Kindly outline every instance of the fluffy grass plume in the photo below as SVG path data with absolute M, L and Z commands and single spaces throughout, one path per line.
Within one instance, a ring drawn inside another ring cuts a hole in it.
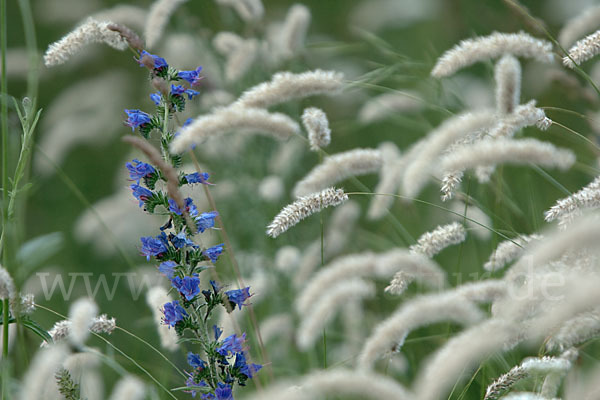
M 323 110 L 313 107 L 304 109 L 302 116 L 302 122 L 308 134 L 309 143 L 311 151 L 317 151 L 322 148 L 328 146 L 331 141 L 331 131 L 329 127 L 329 122 L 326 115 Z
M 183 3 L 188 0 L 156 0 L 152 5 L 148 13 L 144 30 L 144 35 L 148 48 L 154 48 L 162 36 L 166 26 L 173 12 Z
M 355 176 L 378 172 L 382 164 L 381 152 L 376 149 L 355 149 L 346 152 L 340 153 L 327 157 L 322 164 L 318 165 L 301 180 L 296 185 L 293 192 L 295 196 L 304 196 L 340 182 L 350 177 Z
M 266 108 L 295 99 L 300 99 L 319 94 L 323 94 L 334 95 L 339 93 L 343 86 L 343 74 L 335 71 L 325 71 L 317 70 L 296 74 L 288 72 L 281 72 L 274 75 L 270 81 L 260 84 L 245 91 L 235 104 L 240 106 L 254 108 Z
M 576 68 L 574 67 L 594 57 L 600 53 L 600 29 L 594 33 L 587 36 L 579 41 L 569 49 L 568 56 L 563 57 L 563 64 L 569 68 Z
M 181 129 L 179 136 L 174 139 L 171 145 L 171 151 L 174 153 L 181 153 L 188 149 L 191 145 L 200 143 L 204 140 L 212 136 L 219 135 L 232 131 L 236 131 L 248 133 L 259 133 L 271 136 L 277 139 L 286 139 L 295 134 L 299 133 L 300 129 L 298 124 L 286 115 L 279 113 L 270 113 L 263 109 L 257 108 L 235 107 L 226 107 L 214 110 L 212 114 L 205 115 L 196 119 L 189 125 Z
M 441 56 L 431 72 L 432 76 L 438 78 L 449 76 L 453 74 L 458 70 L 480 61 L 484 61 L 502 56 L 504 54 L 510 54 L 519 57 L 533 58 L 541 62 L 550 63 L 554 62 L 554 57 L 551 43 L 543 40 L 537 39 L 523 32 L 517 33 L 501 33 L 495 32 L 488 36 L 464 40 L 458 45 L 447 51 Z
M 328 188 L 318 192 L 302 197 L 282 209 L 280 213 L 274 218 L 267 228 L 267 235 L 275 238 L 304 219 L 313 214 L 318 212 L 327 207 L 340 205 L 349 198 L 342 189 Z
M 118 33 L 108 28 L 113 23 L 110 21 L 100 21 L 90 18 L 88 20 L 58 41 L 50 44 L 44 56 L 44 64 L 48 67 L 59 65 L 64 63 L 83 48 L 89 44 L 94 43 L 104 43 L 118 50 L 125 50 L 128 45 L 127 41 Z

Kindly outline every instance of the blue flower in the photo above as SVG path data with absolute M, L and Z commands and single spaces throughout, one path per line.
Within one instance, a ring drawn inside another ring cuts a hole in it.
M 188 352 L 187 357 L 187 361 L 190 366 L 197 369 L 199 368 L 202 369 L 206 368 L 207 364 L 201 359 L 199 355 L 191 352 Z
M 172 244 L 178 249 L 182 248 L 186 246 L 190 246 L 195 248 L 198 247 L 192 240 L 188 239 L 184 231 L 183 231 L 176 235 L 170 234 L 169 238 Z
M 223 342 L 221 346 L 216 349 L 217 353 L 221 354 L 222 356 L 227 357 L 230 353 L 232 354 L 237 353 L 242 351 L 242 346 L 245 340 L 246 333 L 244 333 L 239 337 L 235 334 L 234 334 L 226 338 Z
M 230 302 L 235 303 L 239 308 L 241 310 L 243 303 L 251 296 L 249 291 L 250 287 L 246 287 L 246 288 L 227 291 L 226 290 L 225 294 Z
M 135 180 L 139 185 L 139 181 L 143 178 L 156 172 L 152 165 L 142 162 L 134 158 L 131 163 L 129 162 L 126 163 L 126 167 L 129 172 L 130 179 Z
M 146 256 L 147 260 L 149 260 L 151 256 L 158 256 L 168 251 L 168 244 L 166 235 L 163 231 L 162 233 L 154 238 L 151 236 L 147 237 L 143 237 L 140 239 L 142 243 L 141 253 Z
M 215 341 L 217 341 L 221 335 L 223 331 L 217 326 L 215 325 L 213 325 L 213 329 L 214 333 Z M 213 282 L 212 280 L 211 282 Z
M 187 81 L 193 86 L 197 85 L 202 78 L 199 75 L 203 67 L 199 66 L 196 70 L 188 71 L 181 71 L 178 73 L 178 77 Z
M 138 62 L 141 66 L 146 66 L 145 62 L 144 64 L 144 59 L 148 59 L 149 58 L 152 60 L 153 68 L 156 69 L 168 68 L 168 65 L 165 59 L 161 57 L 154 55 L 151 54 L 144 50 L 143 50 L 140 55 Z
M 173 85 L 172 83 L 171 88 L 171 95 L 176 96 L 180 96 L 187 93 L 189 101 L 190 99 L 191 101 L 193 97 L 199 94 L 199 92 L 191 89 L 184 89 L 186 88 L 180 85 Z
M 244 352 L 240 352 L 236 354 L 236 359 L 234 364 L 234 368 L 239 368 L 239 371 L 246 376 L 251 379 L 262 367 L 262 365 L 256 364 L 247 365 L 246 358 Z
M 201 280 L 196 276 L 189 277 L 189 276 L 184 277 L 183 279 L 177 276 L 171 280 L 172 286 L 178 290 L 180 294 L 184 296 L 186 300 L 190 301 L 196 296 L 200 293 L 200 289 L 199 285 Z
M 158 270 L 159 268 L 159 273 L 160 272 L 166 276 L 167 278 L 172 279 L 174 275 L 174 270 L 177 265 L 178 264 L 173 261 L 165 261 L 160 264 Z
M 184 93 L 186 89 L 183 86 L 179 85 L 173 85 L 172 83 L 171 88 L 171 94 L 174 95 L 180 95 Z
M 191 174 L 185 175 L 188 184 L 198 183 L 205 184 L 212 184 L 208 182 L 209 177 L 209 173 L 200 173 L 196 172 Z
M 213 289 L 215 293 L 217 293 L 221 290 L 221 286 L 216 281 L 212 280 L 209 281 L 209 282 Z
M 159 93 L 161 92 L 158 92 L 150 94 L 150 98 L 157 106 L 160 105 L 161 99 L 162 101 L 162 95 Z
M 130 110 L 128 109 L 123 110 L 128 114 L 128 118 L 125 124 L 131 127 L 132 131 L 136 128 L 143 125 L 151 122 L 151 118 L 150 115 L 142 111 L 135 109 Z
M 223 250 L 223 244 L 219 244 L 209 248 L 203 251 L 203 254 L 208 257 L 211 261 L 213 263 L 215 263 L 222 252 Z
M 232 394 L 232 390 L 231 385 L 226 384 L 219 382 L 218 381 L 218 386 L 215 390 L 215 393 L 217 400 L 234 400 Z
M 190 388 L 190 390 L 184 390 L 185 393 L 190 393 L 194 399 L 195 398 L 197 393 L 201 391 L 195 388 L 202 387 L 206 387 L 208 386 L 204 380 L 200 380 L 199 382 L 195 382 L 194 375 L 186 371 L 184 372 L 188 375 L 188 379 L 186 381 L 186 386 Z M 201 399 L 203 400 L 206 398 L 202 394 Z
M 197 229 L 202 233 L 207 229 L 215 227 L 214 226 L 215 222 L 215 218 L 219 215 L 217 211 L 213 211 L 211 212 L 203 213 L 196 217 L 195 222 L 196 220 Z
M 132 193 L 135 198 L 139 200 L 139 207 L 141 208 L 144 204 L 144 202 L 154 195 L 154 193 L 146 188 L 137 184 L 133 184 L 129 186 L 132 190 Z
M 180 321 L 184 318 L 188 316 L 188 315 L 184 308 L 180 306 L 179 301 L 176 300 L 170 303 L 166 303 L 163 307 L 164 317 L 164 323 L 172 327 L 176 325 Z
M 187 89 L 186 91 L 185 89 L 185 94 L 187 94 L 188 98 L 188 100 L 192 100 L 194 96 L 196 96 L 200 94 L 199 92 L 191 89 Z
M 193 203 L 192 199 L 188 197 L 188 198 L 185 199 L 185 205 L 186 211 L 191 215 L 189 216 L 193 217 L 197 216 L 198 212 L 198 211 L 196 207 Z M 168 199 L 169 209 L 169 211 L 174 213 L 178 215 L 182 215 L 182 211 L 178 206 L 174 199 Z

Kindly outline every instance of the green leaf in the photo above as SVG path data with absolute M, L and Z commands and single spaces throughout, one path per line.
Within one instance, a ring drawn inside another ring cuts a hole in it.
M 35 334 L 45 341 L 49 343 L 53 342 L 52 338 L 45 329 L 44 329 L 35 321 L 26 316 L 21 318 L 21 324 L 26 328 L 30 330 Z
M 60 232 L 54 232 L 45 235 L 39 236 L 24 243 L 18 251 L 17 254 L 17 260 L 20 267 L 17 272 L 18 278 L 23 279 L 31 275 L 32 272 L 57 253 L 62 249 L 64 242 L 64 235 Z

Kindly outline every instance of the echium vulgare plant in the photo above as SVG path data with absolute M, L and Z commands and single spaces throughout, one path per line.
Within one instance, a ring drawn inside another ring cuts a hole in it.
M 168 219 L 157 236 L 141 237 L 141 254 L 160 263 L 158 269 L 169 280 L 179 299 L 163 305 L 163 323 L 176 331 L 177 335 L 193 345 L 198 345 L 203 355 L 189 351 L 186 360 L 192 369 L 185 384 L 185 391 L 195 397 L 199 393 L 202 400 L 216 399 L 220 400 L 233 399 L 232 390 L 235 384 L 244 386 L 263 366 L 246 362 L 245 335 L 234 334 L 221 340 L 222 331 L 216 324 L 209 328 L 212 312 L 219 306 L 224 306 L 228 312 L 234 312 L 236 305 L 240 310 L 251 296 L 249 287 L 226 291 L 218 282 L 211 280 L 207 290 L 201 290 L 199 273 L 213 265 L 223 251 L 223 244 L 203 249 L 192 240 L 194 236 L 214 227 L 218 213 L 214 211 L 200 213 L 191 198 L 182 198 L 177 189 L 183 185 L 200 184 L 210 185 L 208 173 L 202 172 L 187 173 L 182 172 L 174 173 L 181 167 L 181 157 L 170 155 L 168 149 L 170 143 L 177 133 L 169 128 L 169 122 L 177 113 L 184 110 L 187 96 L 189 101 L 199 93 L 192 88 L 199 84 L 201 67 L 191 71 L 178 71 L 168 65 L 165 59 L 141 50 L 138 60 L 140 65 L 149 69 L 152 85 L 159 91 L 150 95 L 156 106 L 154 115 L 135 109 L 124 110 L 128 116 L 126 124 L 148 139 L 153 132 L 161 133 L 162 159 L 157 153 L 149 156 L 154 165 L 134 159 L 126 164 L 132 183 L 130 187 L 134 196 L 139 200 L 139 206 L 149 213 L 164 215 Z M 161 191 L 158 187 L 159 180 L 167 183 L 167 192 Z M 172 179 L 174 174 L 177 183 L 174 189 Z

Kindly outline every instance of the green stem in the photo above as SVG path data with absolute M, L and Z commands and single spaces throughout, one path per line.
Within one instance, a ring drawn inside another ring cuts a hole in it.
M 215 364 L 215 360 L 207 355 L 207 360 L 211 371 L 211 375 L 212 379 L 211 386 L 216 389 L 217 387 L 218 376 L 217 369 Z M 203 324 L 203 329 L 202 331 L 204 343 L 210 343 L 208 328 L 207 329 L 207 325 L 204 321 Z
M 18 0 L 22 20 L 24 29 L 25 41 L 28 57 L 27 95 L 31 101 L 31 110 L 35 110 L 37 102 L 39 77 L 39 57 L 37 45 L 35 26 L 31 10 L 30 1 L 28 0 Z M 28 120 L 34 115 L 30 114 Z
M 325 369 L 327 369 L 327 344 L 326 335 L 326 331 L 324 328 L 323 333 L 323 348 L 324 346 L 323 367 Z
M 123 328 L 116 325 L 116 329 L 121 331 L 129 335 L 139 341 L 143 343 L 157 353 L 162 358 L 174 368 L 182 377 L 187 378 L 185 374 L 172 362 L 159 350 L 147 341 Z
M 89 331 L 92 335 L 103 341 L 112 348 L 128 360 L 133 364 L 151 379 L 159 387 L 168 395 L 173 399 L 177 400 L 177 398 L 159 381 L 148 371 L 144 368 L 137 362 L 131 357 L 117 347 L 108 340 L 99 334 L 94 332 Z M 60 318 L 64 319 L 68 318 L 66 316 L 52 309 L 36 304 L 36 307 L 40 308 L 60 317 Z M 124 369 L 120 367 L 114 370 L 122 374 L 126 373 Z M 98 355 L 102 356 L 102 353 L 97 352 Z M 105 355 L 103 358 L 108 359 Z M 115 363 L 111 365 L 119 365 Z M 95 350 L 89 349 L 93 352 Z
M 2 386 L 2 392 L 1 396 L 2 400 L 9 398 L 8 390 L 9 372 L 8 354 L 9 336 L 9 299 L 4 299 L 2 303 L 3 317 L 3 323 L 2 327 L 3 331 L 2 356 L 2 361 L 1 365 L 2 371 L 2 382 L 4 383 Z
M 8 338 L 9 330 L 9 299 L 3 299 L 3 341 L 2 345 L 3 345 L 2 355 L 4 360 L 6 360 L 8 355 L 8 342 L 9 336 Z
M 1 61 L 0 92 L 0 113 L 1 125 L 2 147 L 2 229 L 3 235 L 6 239 L 8 232 L 8 212 L 9 184 L 8 169 L 9 165 L 8 136 L 8 106 L 7 102 L 8 96 L 7 89 L 6 66 L 7 30 L 6 11 L 6 0 L 0 0 L 0 43 Z M 8 270 L 8 254 L 6 250 L 6 246 L 2 246 L 2 259 L 4 267 Z
M 444 211 L 455 215 L 482 227 L 501 237 L 506 240 L 510 241 L 518 247 L 523 248 L 520 244 L 509 237 L 503 233 L 497 230 L 487 226 L 479 222 L 460 213 L 455 212 L 449 209 L 439 205 L 415 198 L 395 194 L 387 193 L 358 192 L 348 192 L 346 193 L 348 196 L 355 195 L 369 195 L 390 196 L 392 197 L 410 200 L 416 203 L 424 204 Z
M 3 236 L 8 237 L 7 233 L 8 227 L 8 189 L 9 185 L 8 178 L 8 110 L 7 105 L 8 93 L 7 88 L 6 65 L 7 31 L 6 0 L 0 0 L 0 51 L 1 65 L 0 88 L 0 109 L 2 145 L 2 228 Z M 3 337 L 2 352 L 3 356 L 2 361 L 2 380 L 4 383 L 3 387 L 8 386 L 8 342 L 9 326 L 8 322 L 9 318 L 9 299 L 3 299 Z M 2 249 L 2 261 L 4 268 L 9 271 L 7 246 L 5 244 Z M 7 398 L 8 394 L 7 389 L 2 389 L 2 399 Z
M 165 139 L 168 131 L 169 109 L 168 104 L 165 103 L 164 110 L 165 108 L 163 126 L 162 137 Z M 165 140 L 161 140 L 162 146 L 161 144 L 162 155 L 164 160 L 169 164 L 170 164 L 170 158 L 169 153 L 168 144 Z
M 37 112 L 31 124 L 30 124 L 28 119 L 18 111 L 18 105 L 15 100 L 15 107 L 17 110 L 23 126 L 23 133 L 21 149 L 15 170 L 12 185 L 12 193 L 8 196 L 10 197 L 8 207 L 8 217 L 11 222 L 15 220 L 14 214 L 17 202 L 16 199 L 20 193 L 19 186 L 25 175 L 26 168 L 29 164 L 33 135 L 37 123 L 41 114 L 41 110 Z

